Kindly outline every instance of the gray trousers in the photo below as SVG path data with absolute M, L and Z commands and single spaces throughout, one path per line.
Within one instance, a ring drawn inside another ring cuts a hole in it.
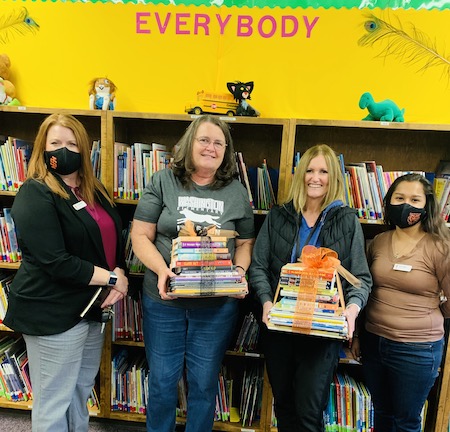
M 48 336 L 36 336 L 24 335 L 29 361 L 29 366 L 33 397 L 32 418 L 32 432 L 87 432 L 89 420 L 87 401 L 95 381 L 99 369 L 104 336 L 101 332 L 101 324 L 83 320 L 74 327 L 62 333 Z

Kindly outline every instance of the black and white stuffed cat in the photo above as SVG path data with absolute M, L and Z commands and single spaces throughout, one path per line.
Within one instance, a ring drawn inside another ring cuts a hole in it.
M 250 96 L 253 90 L 254 85 L 253 81 L 245 83 L 238 81 L 234 82 L 228 82 L 227 85 L 228 90 L 229 90 L 239 104 L 239 105 L 236 111 L 236 116 L 253 116 L 255 117 L 259 115 L 259 112 L 254 109 L 248 102 L 251 98 Z

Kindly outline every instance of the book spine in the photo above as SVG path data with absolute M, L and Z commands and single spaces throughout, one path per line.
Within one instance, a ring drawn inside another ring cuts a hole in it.
M 219 267 L 232 266 L 232 262 L 230 258 L 225 260 L 218 260 L 204 261 L 200 260 L 184 261 L 178 261 L 180 260 L 175 261 L 175 267 L 195 267 L 212 266 Z

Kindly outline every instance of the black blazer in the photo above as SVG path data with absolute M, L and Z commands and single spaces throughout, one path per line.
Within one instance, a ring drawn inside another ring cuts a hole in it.
M 77 210 L 74 206 L 78 200 L 66 185 L 60 180 L 71 198 L 67 200 L 54 194 L 46 185 L 30 178 L 21 187 L 14 201 L 12 213 L 17 232 L 19 246 L 22 252 L 22 263 L 12 282 L 4 324 L 16 331 L 31 335 L 47 335 L 61 333 L 75 326 L 80 320 L 80 315 L 98 287 L 88 285 L 94 271 L 94 266 L 108 268 L 99 227 L 85 208 Z M 119 266 L 123 267 L 123 257 L 121 227 L 121 220 L 117 210 L 99 193 L 96 199 L 112 218 L 116 226 L 117 242 L 116 260 Z

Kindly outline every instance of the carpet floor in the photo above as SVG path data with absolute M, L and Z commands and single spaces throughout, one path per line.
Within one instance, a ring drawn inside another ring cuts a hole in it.
M 32 412 L 12 409 L 0 409 L 0 432 L 31 432 L 31 413 Z M 89 425 L 89 432 L 146 432 L 145 423 L 115 421 L 91 417 Z

